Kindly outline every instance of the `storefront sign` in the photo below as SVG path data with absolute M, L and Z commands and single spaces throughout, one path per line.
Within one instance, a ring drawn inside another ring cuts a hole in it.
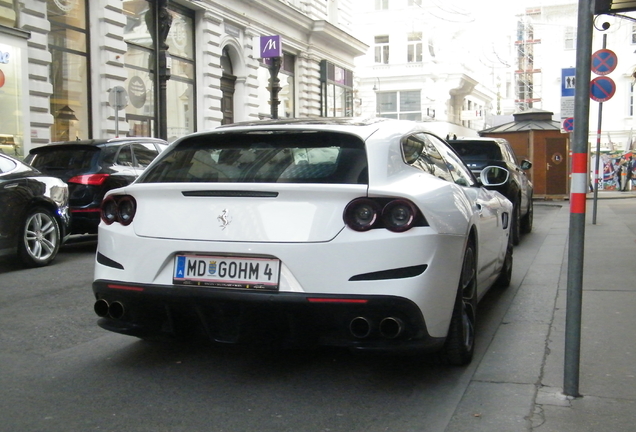
M 280 35 L 275 35 L 273 36 L 269 36 L 255 37 L 254 40 L 255 53 L 257 58 L 265 58 L 282 57 L 282 44 Z

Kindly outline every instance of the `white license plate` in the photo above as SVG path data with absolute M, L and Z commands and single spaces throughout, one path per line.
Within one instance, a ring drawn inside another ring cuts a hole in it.
M 280 271 L 280 260 L 263 258 L 218 256 L 184 255 L 175 256 L 173 280 L 174 284 L 230 288 L 238 288 L 272 290 L 278 290 Z

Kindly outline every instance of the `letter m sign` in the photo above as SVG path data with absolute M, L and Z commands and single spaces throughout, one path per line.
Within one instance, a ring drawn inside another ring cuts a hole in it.
M 274 36 L 267 36 L 257 37 L 254 46 L 259 47 L 258 58 L 263 58 L 282 57 L 282 49 L 281 38 L 279 34 Z

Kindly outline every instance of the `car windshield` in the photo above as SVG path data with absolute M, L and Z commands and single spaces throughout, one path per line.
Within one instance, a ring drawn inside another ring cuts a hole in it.
M 464 161 L 471 162 L 469 161 L 503 160 L 499 146 L 493 143 L 483 142 L 468 141 L 466 142 L 451 142 L 450 144 Z
M 171 182 L 245 182 L 268 183 L 276 182 L 299 183 L 325 183 L 366 184 L 368 181 L 366 152 L 362 140 L 352 135 L 332 132 L 304 131 L 256 131 L 258 132 L 224 133 L 193 136 L 185 139 L 163 156 L 157 164 L 149 168 L 139 180 L 138 183 Z

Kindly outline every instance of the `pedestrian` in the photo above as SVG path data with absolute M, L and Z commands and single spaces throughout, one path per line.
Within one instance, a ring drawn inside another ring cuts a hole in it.
M 632 156 L 629 156 L 629 158 L 626 163 L 625 167 L 626 171 L 626 179 L 625 184 L 622 189 L 626 191 L 631 189 L 632 184 L 633 168 L 633 160 Z
M 621 182 L 622 168 L 621 161 L 620 159 L 616 159 L 615 172 L 614 170 L 615 184 L 615 188 L 617 191 L 621 191 Z

